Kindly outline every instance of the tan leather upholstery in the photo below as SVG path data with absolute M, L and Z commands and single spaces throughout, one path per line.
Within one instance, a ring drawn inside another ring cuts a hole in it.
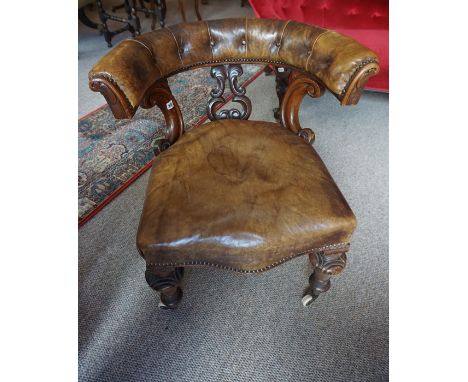
M 132 117 L 150 86 L 159 79 L 193 67 L 225 62 L 271 63 L 288 67 L 310 75 L 319 81 L 344 104 L 354 103 L 358 100 L 349 101 L 357 76 L 363 68 L 370 67 L 376 75 L 378 59 L 375 53 L 352 39 L 330 30 L 291 21 L 260 19 L 224 19 L 174 25 L 141 35 L 133 39 L 125 40 L 98 61 L 89 74 L 91 87 L 97 91 L 102 91 L 110 104 L 116 118 L 128 118 Z M 111 90 L 107 95 L 100 86 L 104 81 Z
M 186 133 L 169 149 L 160 154 L 155 160 L 149 182 L 137 237 L 137 246 L 149 265 L 210 265 L 247 272 L 266 270 L 298 255 L 336 249 L 345 252 L 356 223 L 353 213 L 315 150 L 300 137 L 277 123 L 225 120 L 199 126 Z
M 160 293 L 163 307 L 174 308 L 182 298 L 180 283 L 185 266 L 208 265 L 245 272 L 263 271 L 299 255 L 308 255 L 313 271 L 309 279 L 310 293 L 303 296 L 302 303 L 306 306 L 330 288 L 330 278 L 344 270 L 350 238 L 357 223 L 353 213 L 312 145 L 315 135 L 311 129 L 301 127 L 299 121 L 299 107 L 304 96 L 320 97 L 327 88 L 339 99 L 342 105 L 357 104 L 367 79 L 379 72 L 379 66 L 375 53 L 349 38 L 332 31 L 295 22 L 259 19 L 227 19 L 176 25 L 124 41 L 106 55 L 94 66 L 89 75 L 91 90 L 102 92 L 116 118 L 131 118 L 138 107 L 149 108 L 156 106 L 162 111 L 166 121 L 166 132 L 155 137 L 153 145 L 156 156 L 150 178 L 137 236 L 137 246 L 146 261 L 145 277 L 149 285 Z M 218 81 L 208 105 L 210 120 L 225 117 L 248 118 L 250 105 L 237 81 L 242 63 L 267 63 L 291 69 L 276 72 L 280 124 L 240 120 L 222 120 L 197 127 L 186 133 L 181 111 L 166 78 L 178 72 L 201 66 L 215 66 L 212 70 Z M 225 110 L 215 116 L 212 109 L 225 87 L 226 77 L 232 91 L 246 110 L 229 113 Z

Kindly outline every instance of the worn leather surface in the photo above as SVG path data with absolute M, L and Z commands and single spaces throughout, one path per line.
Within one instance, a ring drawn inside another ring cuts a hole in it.
M 212 265 L 242 271 L 257 271 L 267 269 L 297 255 L 347 246 L 356 224 L 355 217 L 316 151 L 300 137 L 276 123 L 229 120 L 222 120 L 199 126 L 183 135 L 176 143 L 156 158 L 151 172 L 137 236 L 137 246 L 148 263 L 160 265 Z
M 344 98 L 347 91 L 352 91 L 347 87 L 359 69 L 369 63 L 378 61 L 375 53 L 354 40 L 334 31 L 293 21 L 242 18 L 204 21 L 174 25 L 144 34 L 133 39 L 125 40 L 98 61 L 89 73 L 90 82 L 97 79 L 105 79 L 115 85 L 122 93 L 128 103 L 129 108 L 135 112 L 148 88 L 158 79 L 195 66 L 208 65 L 225 61 L 234 62 L 263 62 L 286 66 L 307 73 L 316 78 L 340 100 Z

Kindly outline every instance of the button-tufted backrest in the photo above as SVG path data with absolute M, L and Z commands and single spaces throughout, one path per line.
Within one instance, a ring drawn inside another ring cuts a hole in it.
M 388 0 L 284 0 L 280 1 L 264 0 L 250 0 L 252 6 L 256 14 L 268 18 L 285 20 L 292 19 L 297 21 L 319 25 L 326 28 L 336 29 L 381 29 L 388 30 L 389 26 L 389 7 Z
M 333 31 L 314 26 L 291 21 L 243 18 L 245 19 L 229 19 L 180 24 L 157 30 L 122 42 L 96 63 L 89 75 L 91 89 L 103 92 L 117 118 L 132 117 L 148 89 L 158 80 L 194 67 L 215 65 L 224 62 L 249 63 L 269 63 L 294 69 L 307 74 L 318 80 L 344 104 L 356 103 L 358 97 L 349 97 L 354 91 L 354 85 L 363 82 L 356 79 L 368 69 L 366 77 L 375 73 L 378 69 L 376 54 L 352 39 Z M 105 91 L 102 86 L 107 86 L 107 95 Z

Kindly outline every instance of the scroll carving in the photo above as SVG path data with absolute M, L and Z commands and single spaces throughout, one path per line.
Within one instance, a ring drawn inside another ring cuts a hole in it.
M 252 110 L 251 102 L 249 98 L 245 96 L 247 90 L 238 83 L 238 78 L 244 73 L 240 64 L 230 64 L 226 66 L 222 65 L 212 67 L 211 72 L 211 76 L 216 79 L 217 83 L 216 88 L 213 88 L 211 92 L 211 98 L 208 103 L 207 108 L 207 113 L 210 120 L 229 119 L 248 119 Z M 231 91 L 234 96 L 232 101 L 238 103 L 242 106 L 242 111 L 235 108 L 231 109 L 224 109 L 218 112 L 216 112 L 217 107 L 226 103 L 226 100 L 223 95 L 224 95 L 226 79 L 228 79 Z
M 141 107 L 147 109 L 157 105 L 162 112 L 166 122 L 166 131 L 156 136 L 152 143 L 154 154 L 157 155 L 168 148 L 172 144 L 184 133 L 184 124 L 182 114 L 178 104 L 172 93 L 168 84 L 167 79 L 162 79 L 157 81 L 147 90 L 141 103 Z
M 342 105 L 356 105 L 358 102 L 362 94 L 362 92 L 369 78 L 375 75 L 379 72 L 379 66 L 377 62 L 372 62 L 367 64 L 357 72 L 357 73 L 347 89 L 341 102 Z
M 135 112 L 135 111 L 117 86 L 113 84 L 113 82 L 104 78 L 94 78 L 90 80 L 89 85 L 90 89 L 96 92 L 100 92 L 104 97 L 110 108 L 113 114 L 116 119 L 123 119 L 132 118 Z
M 300 126 L 299 115 L 299 109 L 303 98 L 307 94 L 311 97 L 316 98 L 322 96 L 325 90 L 324 86 L 315 80 L 297 72 L 293 72 L 290 78 L 290 83 L 282 99 L 280 111 L 280 121 L 282 125 L 305 139 L 305 141 L 311 144 L 315 141 L 315 133 L 310 129 L 304 129 Z
M 307 143 L 312 144 L 315 140 L 315 134 L 311 129 L 307 128 L 304 128 L 298 131 L 297 135 L 303 138 Z
M 345 268 L 346 264 L 346 253 L 330 254 L 325 254 L 321 252 L 320 253 L 316 253 L 309 256 L 310 261 L 315 271 L 317 269 L 329 275 L 335 275 L 341 272 Z

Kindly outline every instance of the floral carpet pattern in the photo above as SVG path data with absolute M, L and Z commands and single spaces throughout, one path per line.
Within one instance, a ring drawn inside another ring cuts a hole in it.
M 161 129 L 165 129 L 165 122 L 162 114 L 157 107 L 147 110 L 139 108 L 132 120 L 115 120 L 109 107 L 105 105 L 79 120 L 78 124 L 79 136 L 79 163 L 78 182 L 79 210 L 79 223 L 83 224 L 108 202 L 146 170 L 149 168 L 154 157 L 151 145 L 152 140 Z M 211 90 L 217 82 L 210 76 L 210 68 L 202 68 L 178 74 L 168 79 L 172 91 L 180 106 L 187 131 L 199 123 L 206 114 L 206 106 L 209 99 Z M 244 82 L 253 80 L 264 67 L 256 65 L 244 65 L 244 73 L 240 79 Z M 225 97 L 229 96 L 229 90 L 226 88 Z

